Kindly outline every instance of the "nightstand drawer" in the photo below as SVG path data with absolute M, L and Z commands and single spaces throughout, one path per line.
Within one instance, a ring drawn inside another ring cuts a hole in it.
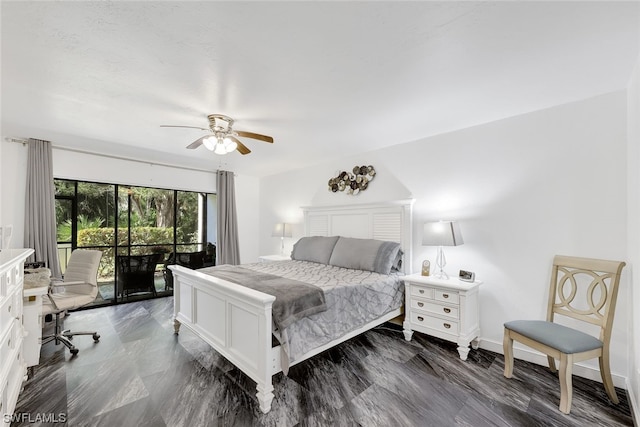
M 448 291 L 437 289 L 435 291 L 435 300 L 445 302 L 452 304 L 459 304 L 459 296 L 457 292 Z
M 419 326 L 427 327 L 443 332 L 451 334 L 458 334 L 458 323 L 455 321 L 445 320 L 438 318 L 425 315 L 419 313 L 411 312 L 411 321 L 414 325 Z
M 459 317 L 459 311 L 457 307 L 452 307 L 444 306 L 440 304 L 432 302 L 417 300 L 415 299 L 411 301 L 411 306 L 412 310 L 437 314 L 448 317 L 450 317 L 457 320 Z
M 434 291 L 434 289 L 426 287 L 413 284 L 411 284 L 410 287 L 411 291 L 411 295 L 417 296 L 423 298 L 433 299 Z

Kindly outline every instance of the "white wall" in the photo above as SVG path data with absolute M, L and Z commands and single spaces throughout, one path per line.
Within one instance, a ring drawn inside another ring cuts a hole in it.
M 640 271 L 638 267 L 640 263 L 640 59 L 637 63 L 631 78 L 628 90 L 628 139 L 627 152 L 628 187 L 627 191 L 628 205 L 628 257 L 630 273 L 630 298 L 626 301 L 630 313 L 628 325 L 628 339 L 629 343 L 628 354 L 629 367 L 628 372 L 628 391 L 632 408 L 636 416 L 636 420 L 640 420 L 640 309 Z
M 216 192 L 216 171 L 207 172 L 106 157 L 53 148 L 54 177 L 92 181 L 214 193 Z M 27 147 L 21 144 L 4 142 L 2 153 L 2 169 L 0 173 L 2 184 L 2 216 L 4 223 L 14 225 L 12 247 L 22 247 L 24 240 L 24 216 L 26 177 Z M 258 221 L 257 205 L 258 195 L 258 182 L 256 178 L 236 176 L 236 200 L 238 211 L 240 257 L 242 262 L 254 261 L 258 255 L 256 233 Z
M 544 319 L 551 261 L 555 253 L 624 260 L 626 255 L 626 92 L 622 91 L 602 96 L 355 156 L 310 168 L 263 178 L 260 184 L 260 249 L 262 253 L 277 253 L 278 241 L 269 235 L 275 222 L 290 220 L 299 224 L 297 238 L 301 235 L 302 213 L 298 207 L 313 204 L 338 204 L 414 198 L 414 271 L 418 269 L 422 258 L 434 261 L 436 248 L 420 246 L 422 223 L 429 220 L 452 219 L 459 220 L 465 245 L 446 249 L 447 271 L 455 275 L 460 268 L 473 271 L 483 283 L 481 290 L 481 309 L 482 347 L 502 353 L 503 322 L 519 318 Z M 337 171 L 361 164 L 372 164 L 379 172 L 367 191 L 357 196 L 328 192 L 326 183 Z M 627 332 L 628 306 L 622 303 L 617 310 L 612 341 L 612 368 L 617 386 L 623 386 L 627 371 Z M 625 271 L 618 300 L 627 301 L 630 285 Z M 576 367 L 576 374 L 599 379 L 598 371 Z M 547 359 L 517 350 L 516 356 L 545 363 Z M 597 362 L 590 361 L 583 364 L 597 370 Z M 287 243 L 289 251 L 295 238 Z
M 2 220 L 1 224 L 5 225 L 9 224 L 13 225 L 13 234 L 10 246 L 13 248 L 19 248 L 23 247 L 24 237 L 24 216 L 26 181 L 27 155 L 27 146 L 19 143 L 7 142 L 3 140 L 0 144 L 2 145 L 1 166 L 0 172 L 1 190 L 0 199 L 2 199 L 1 212 L 0 216 Z

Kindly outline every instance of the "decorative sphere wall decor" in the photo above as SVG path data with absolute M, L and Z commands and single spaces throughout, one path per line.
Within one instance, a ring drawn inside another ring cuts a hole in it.
M 376 173 L 373 166 L 369 165 L 370 166 L 354 166 L 353 171 L 351 172 L 342 171 L 335 177 L 331 178 L 328 182 L 328 188 L 330 192 L 346 191 L 347 194 L 356 195 L 360 192 L 367 189 L 370 181 L 375 177 Z

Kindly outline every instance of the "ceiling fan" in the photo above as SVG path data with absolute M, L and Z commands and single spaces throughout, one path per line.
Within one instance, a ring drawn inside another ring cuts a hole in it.
M 209 124 L 209 129 L 205 128 L 192 126 L 168 125 L 161 125 L 161 127 L 193 128 L 211 132 L 211 134 L 203 135 L 185 148 L 190 149 L 194 149 L 203 144 L 209 150 L 217 154 L 222 155 L 229 153 L 236 150 L 245 156 L 251 152 L 237 137 L 241 137 L 255 139 L 269 143 L 275 142 L 272 137 L 251 132 L 236 130 L 233 129 L 234 120 L 227 116 L 219 114 L 212 114 L 208 116 Z

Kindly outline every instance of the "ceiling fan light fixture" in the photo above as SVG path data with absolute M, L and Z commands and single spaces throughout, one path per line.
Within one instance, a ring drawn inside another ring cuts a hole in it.
M 215 147 L 216 149 L 217 140 L 214 136 L 210 136 L 208 137 L 203 139 L 203 143 L 205 147 L 206 148 L 211 151 L 214 151 Z
M 238 146 L 236 142 L 231 139 L 227 137 L 225 138 L 224 139 L 224 146 L 227 153 L 233 152 L 233 151 L 237 149 Z
M 237 131 L 233 129 L 234 120 L 227 116 L 220 114 L 211 114 L 207 116 L 209 123 L 209 129 L 197 126 L 173 125 L 159 125 L 163 127 L 190 128 L 212 132 L 208 135 L 202 136 L 187 146 L 186 149 L 195 149 L 202 145 L 207 149 L 219 155 L 223 155 L 236 150 L 243 155 L 251 154 L 251 150 L 240 141 L 237 137 L 248 138 L 263 141 L 269 143 L 274 143 L 273 138 L 269 136 L 247 131 Z
M 215 146 L 214 153 L 219 155 L 223 155 L 227 154 L 227 151 L 222 140 L 219 140 L 216 144 Z

